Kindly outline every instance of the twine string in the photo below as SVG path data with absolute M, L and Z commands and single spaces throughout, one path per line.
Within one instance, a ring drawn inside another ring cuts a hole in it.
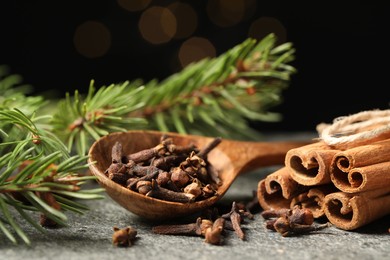
M 341 144 L 368 141 L 374 139 L 384 134 L 390 134 L 390 109 L 386 110 L 375 110 L 363 111 L 352 115 L 339 117 L 334 119 L 332 124 L 320 123 L 316 129 L 319 135 L 319 139 L 324 141 L 327 145 L 336 146 Z

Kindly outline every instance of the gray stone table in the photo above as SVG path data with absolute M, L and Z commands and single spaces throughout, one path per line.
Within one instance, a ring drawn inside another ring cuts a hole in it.
M 203 237 L 156 235 L 150 230 L 154 224 L 139 217 L 121 207 L 110 198 L 106 196 L 104 200 L 82 201 L 91 208 L 83 215 L 68 213 L 68 227 L 47 230 L 47 234 L 43 234 L 37 231 L 28 224 L 24 224 L 24 229 L 32 241 L 32 246 L 27 246 L 21 241 L 18 245 L 14 245 L 0 233 L 0 259 L 8 260 L 17 259 L 51 259 L 55 260 L 88 259 L 113 259 L 117 260 L 126 259 L 194 259 L 241 259 L 245 260 L 256 259 L 350 259 L 390 259 L 390 235 L 388 231 L 390 224 L 390 215 L 378 220 L 355 231 L 346 231 L 333 227 L 301 236 L 283 237 L 278 233 L 267 230 L 264 226 L 264 221 L 258 213 L 253 220 L 246 220 L 242 227 L 246 235 L 246 240 L 242 241 L 232 232 L 226 232 L 222 245 L 212 245 L 204 242 Z M 242 175 L 236 179 L 231 188 L 217 205 L 223 206 L 231 205 L 231 201 L 246 201 L 252 198 L 252 191 L 257 189 L 257 183 L 268 174 L 276 170 L 276 166 L 262 169 Z M 137 241 L 130 247 L 115 247 L 112 243 L 113 226 L 123 227 L 130 226 L 138 230 Z M 304 134 L 298 135 L 272 135 L 273 139 L 307 138 L 313 134 Z M 98 187 L 97 182 L 93 182 L 89 185 Z

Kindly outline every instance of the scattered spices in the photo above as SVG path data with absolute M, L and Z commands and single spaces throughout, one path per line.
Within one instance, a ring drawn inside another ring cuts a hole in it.
M 106 176 L 115 182 L 131 190 L 149 197 L 169 201 L 185 203 L 202 200 L 217 195 L 217 189 L 221 182 L 216 171 L 208 161 L 207 156 L 211 150 L 215 148 L 223 139 L 216 137 L 211 142 L 201 149 L 192 144 L 184 146 L 180 146 L 173 143 L 173 139 L 163 134 L 158 145 L 131 154 L 125 155 L 121 143 L 116 142 L 112 148 L 111 153 L 111 164 L 105 171 Z
M 113 229 L 114 232 L 112 236 L 112 241 L 113 245 L 120 247 L 125 247 L 132 246 L 136 238 L 137 234 L 137 230 L 129 226 L 121 229 L 116 226 L 114 226 Z
M 304 208 L 303 209 L 296 205 L 291 209 L 285 208 L 274 210 L 275 209 L 266 210 L 261 213 L 262 217 L 267 220 L 265 224 L 266 228 L 275 231 L 279 233 L 284 237 L 285 237 L 297 234 L 302 234 L 320 230 L 330 226 L 329 222 L 324 224 L 314 225 L 314 219 L 313 214 L 310 209 Z
M 206 209 L 201 216 L 197 218 L 195 223 L 181 224 L 172 224 L 160 225 L 152 227 L 152 231 L 157 234 L 164 235 L 173 235 L 196 236 L 205 237 L 204 242 L 215 245 L 222 245 L 225 230 L 234 231 L 240 239 L 244 239 L 245 235 L 241 228 L 241 224 L 244 218 L 248 217 L 247 211 L 240 209 L 234 201 L 230 212 L 221 215 L 216 207 Z

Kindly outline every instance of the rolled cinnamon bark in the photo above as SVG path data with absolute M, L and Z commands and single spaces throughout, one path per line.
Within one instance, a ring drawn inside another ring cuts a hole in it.
M 384 162 L 366 166 L 364 167 L 353 168 L 347 173 L 339 170 L 335 168 L 331 173 L 331 177 L 332 181 L 336 187 L 340 190 L 344 192 L 350 193 L 354 193 L 368 191 L 388 187 L 390 182 L 390 161 Z
M 336 227 L 346 230 L 354 230 L 372 222 L 390 213 L 390 187 L 352 194 L 351 193 L 339 192 L 331 193 L 325 196 L 324 203 L 324 212 L 329 221 Z
M 296 182 L 291 178 L 290 173 L 288 168 L 283 167 L 268 175 L 265 179 L 261 180 L 258 184 L 258 189 L 257 194 L 260 206 L 265 210 L 270 209 L 290 208 L 291 199 L 301 193 L 307 190 L 308 188 L 301 185 Z
M 390 179 L 389 168 L 390 170 L 390 164 L 389 160 L 390 156 L 390 139 L 388 140 L 381 141 L 368 145 L 361 146 L 342 151 L 337 153 L 334 157 L 331 164 L 332 165 L 330 174 L 331 180 L 335 185 L 336 187 L 345 192 L 359 192 L 387 186 Z
M 285 160 L 285 166 L 290 169 L 290 174 L 293 179 L 300 184 L 307 186 L 311 186 L 320 185 L 331 183 L 330 174 L 331 163 L 333 158 L 336 153 L 341 151 L 333 149 L 322 141 L 320 141 L 315 143 L 291 149 L 286 153 Z
M 353 168 L 375 164 L 382 162 L 389 161 L 390 155 L 390 138 L 382 141 L 377 142 L 366 145 L 356 147 L 343 151 L 338 152 L 334 157 L 332 161 L 332 166 L 336 167 L 342 171 L 347 172 Z
M 307 192 L 303 192 L 292 199 L 290 205 L 290 209 L 297 205 L 301 206 L 303 208 L 307 208 L 311 210 L 314 218 L 319 218 L 325 216 L 324 207 L 324 202 L 325 196 L 331 193 L 338 191 L 333 184 L 327 184 L 323 185 L 310 188 Z
M 262 209 L 265 210 L 274 209 L 289 208 L 291 201 L 291 199 L 287 199 L 282 196 L 282 192 L 281 191 L 276 193 L 270 194 L 267 193 L 265 186 L 265 179 L 262 180 L 258 182 L 257 195 L 259 203 Z

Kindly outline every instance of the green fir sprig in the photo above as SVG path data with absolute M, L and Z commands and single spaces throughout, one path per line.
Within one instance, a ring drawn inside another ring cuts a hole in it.
M 293 60 L 295 50 L 289 42 L 276 47 L 276 38 L 274 34 L 270 34 L 259 42 L 253 39 L 249 39 L 218 57 L 213 59 L 205 59 L 189 65 L 182 71 L 169 77 L 162 82 L 152 81 L 146 84 L 144 94 L 136 97 L 147 104 L 140 113 L 149 121 L 149 128 L 164 131 L 172 131 L 187 134 L 196 134 L 238 139 L 254 139 L 259 137 L 259 132 L 255 131 L 249 127 L 248 121 L 276 122 L 281 120 L 281 114 L 269 112 L 271 108 L 281 103 L 281 91 L 288 86 L 291 74 L 295 73 L 295 68 L 287 64 Z
M 89 208 L 77 200 L 84 199 L 101 199 L 105 197 L 100 194 L 105 189 L 85 189 L 83 185 L 89 180 L 96 178 L 83 173 L 88 169 L 87 156 L 71 155 L 66 147 L 58 137 L 49 131 L 46 124 L 39 124 L 40 121 L 46 121 L 51 116 L 36 116 L 34 111 L 38 108 L 37 103 L 24 103 L 24 109 L 31 110 L 29 116 L 24 113 L 16 107 L 10 108 L 11 104 L 15 105 L 18 100 L 14 100 L 14 96 L 23 100 L 30 99 L 21 92 L 8 91 L 2 92 L 1 99 L 10 106 L 3 106 L 0 110 L 0 213 L 0 231 L 13 243 L 18 243 L 18 238 L 27 244 L 31 244 L 30 240 L 23 230 L 18 220 L 25 220 L 38 230 L 45 232 L 44 226 L 48 223 L 55 225 L 66 226 L 67 216 L 64 211 L 69 211 L 82 214 Z M 0 86 L 7 86 L 0 77 Z M 36 218 L 37 214 L 42 218 L 39 224 Z M 19 218 L 14 217 L 19 214 Z
M 113 84 L 109 86 L 102 86 L 97 91 L 94 85 L 94 81 L 92 80 L 86 97 L 84 97 L 76 90 L 73 97 L 67 92 L 65 99 L 60 101 L 58 108 L 50 123 L 53 128 L 53 132 L 66 143 L 69 150 L 74 151 L 81 155 L 86 154 L 92 142 L 111 132 L 118 131 L 125 131 L 129 129 L 146 125 L 146 119 L 137 117 L 127 117 L 128 114 L 143 107 L 145 103 L 141 101 L 137 103 L 134 97 L 140 94 L 144 88 L 138 80 L 131 83 L 127 82 L 120 84 Z

